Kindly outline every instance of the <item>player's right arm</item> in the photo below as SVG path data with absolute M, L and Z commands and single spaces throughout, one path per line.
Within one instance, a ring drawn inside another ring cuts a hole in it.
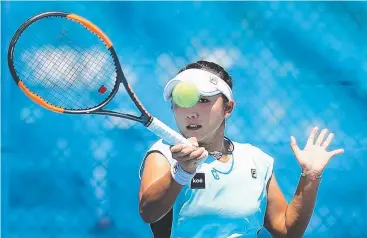
M 167 214 L 172 207 L 177 196 L 183 186 L 178 183 L 172 178 L 170 170 L 171 168 L 169 163 L 165 157 L 159 152 L 153 152 L 148 155 L 145 162 L 144 170 L 141 181 L 139 196 L 139 211 L 142 218 L 146 223 L 152 223 L 157 221 L 166 214 Z
M 142 218 L 146 223 L 152 223 L 157 221 L 169 212 L 183 186 L 174 180 L 171 173 L 171 166 L 167 159 L 160 152 L 152 152 L 147 156 L 141 181 L 139 196 L 139 211 Z M 195 173 L 197 161 L 205 158 L 207 154 L 204 148 L 184 145 L 179 145 L 171 146 L 172 157 L 179 162 L 181 167 L 188 173 Z

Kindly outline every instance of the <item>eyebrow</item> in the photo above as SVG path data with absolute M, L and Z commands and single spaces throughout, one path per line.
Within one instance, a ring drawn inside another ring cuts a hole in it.
M 209 96 L 200 95 L 200 98 L 211 99 L 216 98 L 217 95 Z

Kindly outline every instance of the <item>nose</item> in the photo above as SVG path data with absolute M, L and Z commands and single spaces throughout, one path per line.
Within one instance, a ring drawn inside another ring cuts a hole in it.
M 190 112 L 186 114 L 186 118 L 189 119 L 195 119 L 199 117 L 198 113 L 194 112 Z

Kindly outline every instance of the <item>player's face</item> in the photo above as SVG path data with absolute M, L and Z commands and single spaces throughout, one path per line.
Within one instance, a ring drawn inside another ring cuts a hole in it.
M 199 101 L 194 107 L 188 108 L 179 107 L 173 103 L 173 111 L 175 116 L 176 122 L 181 133 L 187 138 L 191 137 L 195 137 L 200 142 L 209 142 L 214 139 L 219 130 L 218 130 L 223 124 L 225 118 L 226 112 L 224 108 L 224 98 L 220 95 L 216 95 L 214 96 L 202 96 Z

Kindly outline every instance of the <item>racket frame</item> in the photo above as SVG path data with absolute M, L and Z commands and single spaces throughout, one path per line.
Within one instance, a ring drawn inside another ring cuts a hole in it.
M 104 32 L 91 22 L 80 16 L 64 12 L 44 12 L 30 18 L 19 27 L 12 38 L 8 50 L 8 65 L 11 74 L 16 83 L 24 93 L 34 101 L 47 109 L 58 113 L 75 114 L 95 114 L 111 116 L 129 119 L 141 123 L 147 127 L 151 124 L 153 118 L 144 107 L 135 94 L 127 80 L 122 70 L 122 68 L 116 52 L 112 44 L 112 43 Z M 115 85 L 110 94 L 107 98 L 95 107 L 81 110 L 73 110 L 61 108 L 50 104 L 39 96 L 30 91 L 17 74 L 13 61 L 14 57 L 14 51 L 18 40 L 23 32 L 30 26 L 36 22 L 44 18 L 48 18 L 49 17 L 60 17 L 65 18 L 68 20 L 74 21 L 82 25 L 98 37 L 102 41 L 109 51 L 115 65 L 116 73 L 116 80 Z M 142 115 L 136 116 L 102 109 L 114 98 L 118 91 L 121 83 L 123 84 L 130 97 Z

